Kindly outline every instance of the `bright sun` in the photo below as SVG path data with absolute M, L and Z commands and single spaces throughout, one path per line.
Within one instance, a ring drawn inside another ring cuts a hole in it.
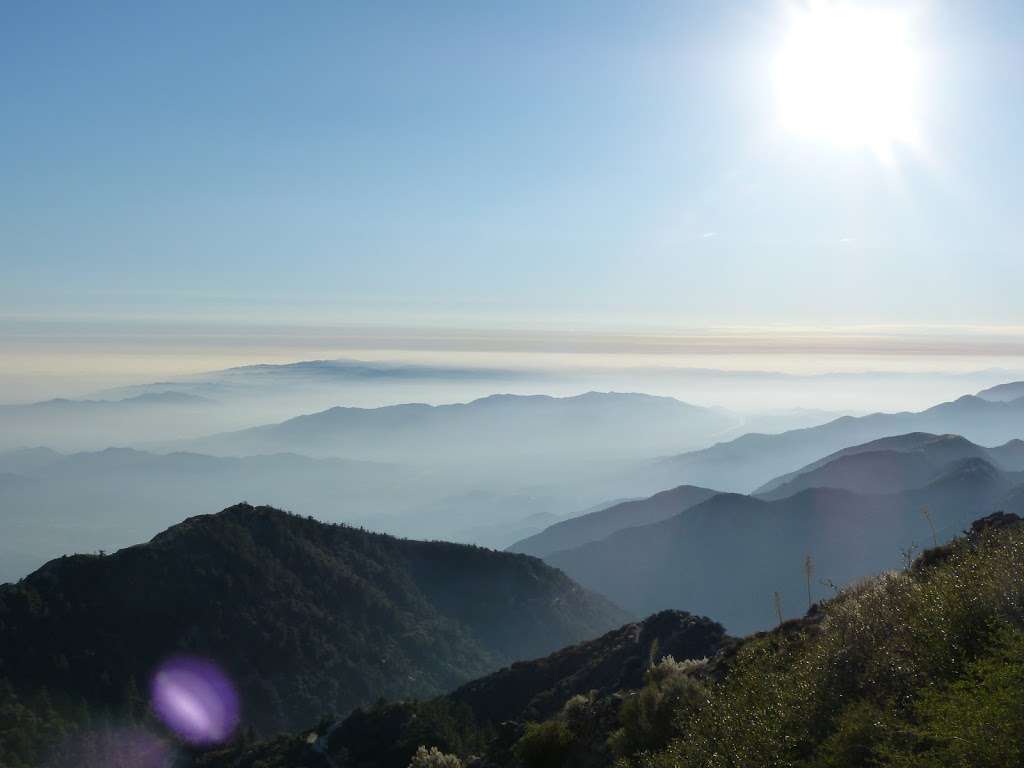
M 821 0 L 792 11 L 789 29 L 775 63 L 774 81 L 780 118 L 786 128 L 798 134 L 847 146 L 868 146 L 885 153 L 895 144 L 915 144 L 917 140 L 915 108 L 919 63 L 911 38 L 908 15 L 891 10 Z

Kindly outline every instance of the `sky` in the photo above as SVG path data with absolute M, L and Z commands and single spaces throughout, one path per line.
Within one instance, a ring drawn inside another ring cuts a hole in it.
M 507 350 L 507 334 L 572 333 L 681 338 L 676 357 L 700 353 L 688 338 L 732 339 L 739 329 L 785 339 L 816 333 L 841 352 L 850 333 L 895 334 L 932 353 L 935 340 L 958 338 L 968 366 L 1015 363 L 1024 322 L 1022 238 L 1024 225 L 1024 5 L 1014 0 L 870 3 L 879 13 L 900 14 L 915 59 L 914 142 L 853 146 L 792 130 L 781 120 L 776 65 L 804 3 L 769 0 L 738 2 L 282 3 L 110 2 L 6 4 L 0 25 L 0 356 L 21 372 L 74 375 L 90 365 L 136 372 L 305 356 L 309 346 L 321 352 L 384 351 L 369 342 L 385 329 L 403 329 L 398 351 L 415 352 L 424 327 L 484 335 L 481 351 Z M 874 51 L 859 50 L 858 67 L 870 68 Z M 754 367 L 785 367 L 769 358 Z

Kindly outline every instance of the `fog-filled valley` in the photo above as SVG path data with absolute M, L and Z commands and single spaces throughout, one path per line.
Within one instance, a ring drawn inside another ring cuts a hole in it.
M 915 431 L 960 434 L 990 446 L 1017 435 L 1023 415 L 1012 390 L 990 390 L 917 412 L 850 417 L 816 408 L 743 412 L 640 393 L 590 392 L 565 395 L 491 395 L 461 403 L 355 407 L 341 404 L 272 421 L 286 403 L 345 396 L 352 386 L 420 383 L 489 380 L 495 371 L 318 361 L 284 366 L 252 366 L 98 393 L 95 400 L 60 399 L 31 405 L 0 407 L 4 451 L 0 452 L 0 494 L 7 530 L 0 560 L 0 579 L 16 580 L 52 557 L 79 552 L 112 551 L 149 537 L 189 515 L 206 513 L 245 500 L 401 536 L 473 543 L 501 549 L 590 510 L 602 510 L 623 499 L 643 498 L 683 483 L 716 491 L 752 492 L 771 478 L 851 445 L 882 436 Z M 220 428 L 254 422 L 258 424 L 227 432 Z
M 483 370 L 318 361 L 281 366 L 252 366 L 102 392 L 94 400 L 63 399 L 0 409 L 5 448 L 0 454 L 0 495 L 7 523 L 0 577 L 17 580 L 52 557 L 79 552 L 112 551 L 150 537 L 185 517 L 248 501 L 406 537 L 449 540 L 548 555 L 609 536 L 627 524 L 599 523 L 590 534 L 530 550 L 516 542 L 553 536 L 592 520 L 625 517 L 632 526 L 660 521 L 716 492 L 757 493 L 764 500 L 791 496 L 807 485 L 772 479 L 878 438 L 908 433 L 953 434 L 995 449 L 983 457 L 1013 471 L 1016 464 L 993 458 L 1009 456 L 1024 423 L 1024 402 L 1007 382 L 916 411 L 849 416 L 812 408 L 742 412 L 660 396 L 608 391 L 551 396 L 494 394 L 460 403 L 433 405 L 414 403 L 365 407 L 341 404 L 272 421 L 284 403 L 346 396 L 349 387 L 371 382 L 384 392 L 391 383 L 485 380 L 500 374 Z M 830 474 L 820 484 L 881 494 L 905 489 L 894 487 L 861 488 L 857 482 L 837 483 Z M 682 500 L 661 492 L 685 484 L 697 494 Z M 225 431 L 244 409 L 250 427 Z M 922 464 L 914 475 L 922 487 L 932 479 Z M 619 501 L 652 497 L 662 505 Z M 877 462 L 886 466 L 892 457 L 883 452 Z M 862 477 L 877 477 L 874 465 Z

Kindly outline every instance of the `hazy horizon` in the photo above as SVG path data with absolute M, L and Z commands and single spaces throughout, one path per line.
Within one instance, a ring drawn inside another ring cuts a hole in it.
M 52 398 L 94 398 L 109 390 L 249 365 L 338 359 L 476 373 L 473 381 L 430 382 L 411 376 L 406 386 L 339 389 L 336 397 L 295 404 L 292 416 L 332 405 L 375 406 L 405 402 L 450 403 L 498 393 L 570 395 L 593 389 L 666 395 L 697 404 L 747 411 L 795 407 L 857 411 L 917 409 L 1024 376 L 1020 336 L 1013 327 L 868 326 L 833 328 L 751 327 L 675 329 L 635 327 L 619 332 L 606 328 L 529 328 L 360 325 L 338 326 L 175 323 L 150 321 L 122 325 L 108 321 L 69 322 L 20 320 L 0 331 L 0 353 L 12 364 L 0 373 L 0 403 L 30 403 Z
M 0 400 L 15 401 L 134 381 L 251 363 L 346 357 L 505 367 L 666 366 L 820 373 L 852 370 L 959 371 L 1021 367 L 1020 195 L 1023 49 L 1017 44 L 1024 8 L 1015 3 L 868 2 L 856 6 L 759 0 L 753 3 L 668 3 L 408 9 L 399 15 L 377 6 L 223 6 L 110 4 L 107 14 L 22 6 L 7 13 L 3 33 L 4 97 L 0 231 L 5 279 L 0 285 Z M 826 83 L 807 73 L 820 44 L 835 48 L 819 67 Z

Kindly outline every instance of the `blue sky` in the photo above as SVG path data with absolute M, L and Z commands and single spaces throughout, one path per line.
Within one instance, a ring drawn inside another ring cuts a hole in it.
M 361 322 L 486 327 L 683 328 L 740 325 L 1023 325 L 1024 117 L 1024 4 L 1017 2 L 915 2 L 915 31 L 922 62 L 920 122 L 927 152 L 898 147 L 887 162 L 868 149 L 839 147 L 780 131 L 768 68 L 786 28 L 784 2 L 270 3 L 8 3 L 0 27 L 0 197 L 0 322 L 38 318 L 127 324 L 143 322 L 322 324 Z

